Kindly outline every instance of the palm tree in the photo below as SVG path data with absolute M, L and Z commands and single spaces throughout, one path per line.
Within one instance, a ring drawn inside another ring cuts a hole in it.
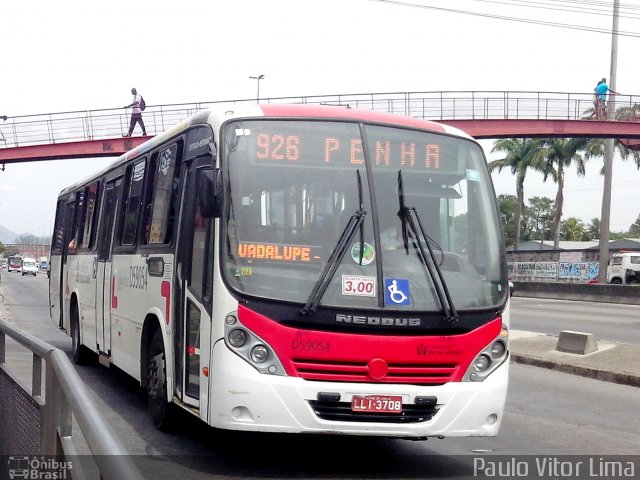
M 586 232 L 588 235 L 589 239 L 598 239 L 600 235 L 600 219 L 597 217 L 593 217 L 587 227 Z
M 564 201 L 563 194 L 565 170 L 575 161 L 577 168 L 577 172 L 579 176 L 584 176 L 585 172 L 585 162 L 588 157 L 592 155 L 592 151 L 586 151 L 584 157 L 579 151 L 585 151 L 589 140 L 585 138 L 550 138 L 543 140 L 543 147 L 538 151 L 534 160 L 534 167 L 540 170 L 543 174 L 543 182 L 550 176 L 557 185 L 557 190 L 554 205 L 554 213 L 553 232 L 554 248 L 557 249 L 559 244 L 563 204 Z
M 575 241 L 581 240 L 584 234 L 585 227 L 582 221 L 574 217 L 570 217 L 561 223 L 561 230 L 562 236 L 564 240 Z
M 488 165 L 490 172 L 496 170 L 499 172 L 504 168 L 510 168 L 513 174 L 516 175 L 516 193 L 517 205 L 515 217 L 515 230 L 514 249 L 518 250 L 519 246 L 522 216 L 525 208 L 524 201 L 524 182 L 527 170 L 531 164 L 542 143 L 540 140 L 513 138 L 511 139 L 500 139 L 495 142 L 491 152 L 503 152 L 507 155 L 502 159 L 491 161 Z
M 631 156 L 635 163 L 638 169 L 640 169 L 640 151 L 638 148 L 638 140 L 629 140 L 625 141 L 620 139 L 615 139 L 615 148 L 623 160 L 627 160 Z M 629 106 L 621 106 L 616 109 L 615 120 L 620 121 L 627 121 L 640 118 L 640 104 L 634 104 Z M 601 138 L 591 138 L 587 145 L 587 150 L 591 153 L 587 156 L 604 156 L 604 152 L 605 140 Z M 583 112 L 583 119 L 587 119 L 592 117 L 594 113 L 593 109 L 588 109 Z M 631 143 L 637 148 L 629 148 Z M 604 165 L 601 170 L 601 174 L 604 174 Z

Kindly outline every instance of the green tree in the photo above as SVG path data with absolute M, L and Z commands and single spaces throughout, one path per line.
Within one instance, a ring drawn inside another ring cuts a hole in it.
M 516 197 L 517 201 L 515 217 L 514 248 L 518 249 L 521 236 L 521 226 L 523 214 L 525 209 L 524 198 L 524 182 L 527 170 L 531 165 L 535 156 L 539 149 L 541 144 L 540 140 L 514 138 L 512 139 L 501 139 L 496 141 L 491 151 L 505 153 L 506 155 L 504 158 L 492 161 L 488 165 L 491 172 L 495 170 L 499 172 L 504 168 L 510 168 L 512 173 L 516 176 Z
M 635 221 L 629 228 L 628 232 L 628 236 L 632 238 L 640 238 L 640 214 Z
M 582 240 L 585 231 L 585 227 L 584 223 L 580 220 L 574 217 L 570 217 L 561 223 L 561 237 L 563 240 L 574 241 L 578 241 Z
M 542 148 L 537 152 L 535 160 L 535 167 L 543 173 L 543 182 L 550 176 L 557 185 L 556 197 L 554 203 L 553 239 L 554 243 L 554 248 L 558 248 L 560 237 L 560 231 L 564 199 L 563 194 L 565 175 L 565 171 L 572 163 L 576 164 L 578 176 L 584 176 L 585 172 L 585 161 L 593 152 L 587 151 L 586 157 L 581 153 L 586 150 L 589 139 L 583 138 L 550 138 L 544 140 Z
M 553 204 L 553 200 L 547 197 L 543 197 L 533 196 L 528 201 L 529 205 L 527 209 L 530 219 L 532 231 L 535 231 L 535 238 L 539 240 L 543 240 L 551 238 L 551 231 L 550 227 L 552 223 L 554 215 Z
M 614 146 L 615 149 L 622 159 L 626 161 L 630 156 L 639 170 L 640 168 L 640 151 L 636 148 L 629 148 L 629 141 L 619 139 L 615 139 Z M 636 104 L 629 106 L 622 106 L 616 109 L 615 120 L 620 121 L 637 120 L 640 116 L 640 104 Z M 590 158 L 595 156 L 604 157 L 605 140 L 601 138 L 591 138 L 587 143 L 586 149 L 589 153 Z M 583 118 L 591 118 L 594 109 L 587 109 L 583 114 Z M 604 165 L 601 170 L 601 174 L 604 174 Z
M 508 195 L 502 194 L 498 196 L 498 206 L 501 213 L 502 223 L 505 239 L 505 246 L 515 246 L 516 224 L 515 220 L 517 208 L 517 198 L 513 195 Z
M 599 239 L 600 233 L 600 218 L 594 217 L 586 227 L 585 234 L 586 232 L 586 240 Z
M 16 238 L 14 243 L 19 244 L 36 244 L 40 242 L 40 239 L 34 235 L 30 234 L 22 234 Z

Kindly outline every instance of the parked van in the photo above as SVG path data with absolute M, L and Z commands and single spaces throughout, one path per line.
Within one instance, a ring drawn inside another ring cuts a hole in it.
M 22 275 L 31 275 L 36 276 L 38 271 L 38 267 L 35 258 L 24 257 L 22 264 Z
M 607 279 L 608 283 L 616 284 L 629 283 L 640 283 L 640 252 L 628 252 L 624 253 L 614 254 L 607 269 Z

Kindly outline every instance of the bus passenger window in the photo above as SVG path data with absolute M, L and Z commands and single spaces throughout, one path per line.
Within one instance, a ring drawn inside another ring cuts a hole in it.
M 149 202 L 148 209 L 145 213 L 145 223 L 144 242 L 148 244 L 167 244 L 171 242 L 172 233 L 176 212 L 177 196 L 179 181 L 179 161 L 177 157 L 179 151 L 178 144 L 174 144 L 158 153 L 152 161 L 151 175 L 152 183 L 148 194 Z
M 76 205 L 74 201 L 67 204 L 64 215 L 64 219 L 63 234 L 67 235 L 67 253 L 75 253 L 75 209 Z
M 145 159 L 135 165 L 131 170 L 131 174 L 128 191 L 125 200 L 125 213 L 123 221 L 121 245 L 134 245 L 135 243 L 139 212 L 142 199 L 145 167 Z
M 85 248 L 92 248 L 93 246 L 95 235 L 95 229 L 96 209 L 98 189 L 98 183 L 96 182 L 87 187 L 85 191 L 85 204 L 84 215 L 81 220 L 83 227 L 80 231 L 81 239 L 80 245 Z
M 73 233 L 73 237 L 70 242 L 68 246 L 70 250 L 73 249 L 80 248 L 83 246 L 82 241 L 82 233 L 84 228 L 85 212 L 86 208 L 85 197 L 85 190 L 82 190 L 76 193 L 77 216 L 76 225 Z

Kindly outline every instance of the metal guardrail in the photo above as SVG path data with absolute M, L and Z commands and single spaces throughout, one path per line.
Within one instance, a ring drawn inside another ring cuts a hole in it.
M 506 91 L 438 91 L 434 92 L 404 92 L 348 94 L 263 98 L 260 103 L 321 104 L 375 110 L 432 120 L 531 119 L 583 120 L 593 108 L 593 93 Z M 50 113 L 34 115 L 10 116 L 4 124 L 0 122 L 0 149 L 39 144 L 52 144 L 65 142 L 95 140 L 119 137 L 128 131 L 130 116 L 128 110 L 120 108 Z M 163 105 L 148 105 L 143 115 L 147 133 L 153 135 L 162 132 L 198 111 L 215 106 L 229 106 L 245 103 L 255 103 L 255 99 L 239 99 Z M 615 95 L 616 108 L 625 107 L 630 109 L 640 103 L 640 95 Z
M 144 478 L 125 451 L 89 396 L 86 388 L 64 352 L 17 328 L 0 318 L 0 413 L 1 438 L 0 445 L 0 455 L 23 456 L 45 455 L 58 459 L 79 458 L 72 437 L 72 415 L 74 415 L 99 471 L 100 478 L 106 480 L 135 480 Z M 11 372 L 6 365 L 6 335 L 33 353 L 31 394 Z M 86 478 L 82 466 L 75 462 L 69 476 L 73 478 Z M 43 389 L 42 382 L 44 362 L 45 384 Z

